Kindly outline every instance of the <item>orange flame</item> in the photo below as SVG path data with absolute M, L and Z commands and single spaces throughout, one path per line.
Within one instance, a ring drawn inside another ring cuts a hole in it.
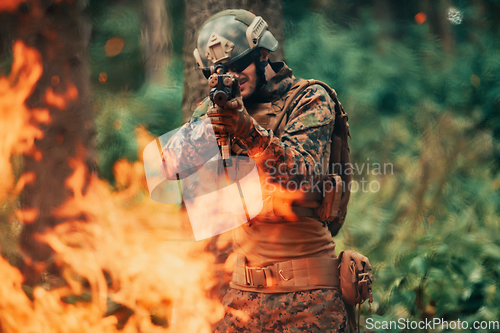
M 21 154 L 30 154 L 35 158 L 41 158 L 40 152 L 35 150 L 34 145 L 34 140 L 43 138 L 44 133 L 39 129 L 38 124 L 41 123 L 48 124 L 51 120 L 49 111 L 45 109 L 37 109 L 29 110 L 25 104 L 25 100 L 33 93 L 36 83 L 39 79 L 42 73 L 42 69 L 40 55 L 35 49 L 27 47 L 23 43 L 18 41 L 14 45 L 13 51 L 14 57 L 11 73 L 8 77 L 0 77 L 0 118 L 3 120 L 0 123 L 0 170 L 5 170 L 7 173 L 0 185 L 0 202 L 4 200 L 13 186 L 14 181 L 10 159 L 12 155 Z
M 54 92 L 52 88 L 48 88 L 45 98 L 46 102 L 50 105 L 58 108 L 62 110 L 65 109 L 67 101 L 76 100 L 78 97 L 78 91 L 74 84 L 68 81 L 67 85 L 67 89 L 65 93 L 61 95 Z
M 25 0 L 3 0 L 1 1 L 0 2 L 0 11 L 13 11 L 17 9 L 19 5 L 23 2 L 25 2 Z
M 0 325 L 5 332 L 81 332 L 85 333 L 114 332 L 211 332 L 211 325 L 223 316 L 223 308 L 219 303 L 207 298 L 206 293 L 212 282 L 212 255 L 204 252 L 205 242 L 186 242 L 179 227 L 180 217 L 175 207 L 154 202 L 145 195 L 139 204 L 124 208 L 122 197 L 109 191 L 109 185 L 93 176 L 84 192 L 85 167 L 81 159 L 75 158 L 70 162 L 75 172 L 67 179 L 66 186 L 72 190 L 74 195 L 56 212 L 57 216 L 66 218 L 67 222 L 61 224 L 36 238 L 50 245 L 55 252 L 54 259 L 68 285 L 47 291 L 37 286 L 33 291 L 33 301 L 28 299 L 22 289 L 22 275 L 0 257 L 0 306 L 2 310 Z M 118 319 L 116 315 L 107 316 L 107 303 L 111 300 L 133 311 L 122 331 L 117 326 Z M 82 281 L 89 282 L 91 302 L 82 301 L 71 304 L 60 299 L 84 293 Z M 151 320 L 152 313 L 166 318 L 168 328 L 155 325 Z M 109 275 L 111 283 L 106 280 L 105 272 Z M 80 215 L 85 216 L 86 222 L 79 219 Z M 29 181 L 29 175 L 25 175 L 25 181 Z
M 213 283 L 213 255 L 203 252 L 206 243 L 186 241 L 181 215 L 177 206 L 154 203 L 146 193 L 141 164 L 117 164 L 116 173 L 130 172 L 126 177 L 118 178 L 126 189 L 117 193 L 110 192 L 108 184 L 94 176 L 89 176 L 84 162 L 85 150 L 80 146 L 77 156 L 69 161 L 74 173 L 66 180 L 65 187 L 73 193 L 53 214 L 66 222 L 36 236 L 38 240 L 45 242 L 54 250 L 54 262 L 60 267 L 65 285 L 49 290 L 36 286 L 32 292 L 33 300 L 27 297 L 22 285 L 23 278 L 19 271 L 0 256 L 0 328 L 4 333 L 33 332 L 75 332 L 82 333 L 126 332 L 211 332 L 211 324 L 223 317 L 223 309 L 220 303 L 207 297 L 207 291 Z M 19 194 L 25 185 L 35 180 L 35 173 L 24 173 L 15 185 L 10 158 L 15 154 L 27 153 L 42 160 L 42 154 L 34 150 L 34 140 L 44 138 L 38 124 L 51 122 L 49 110 L 29 109 L 24 102 L 33 92 L 42 70 L 39 52 L 17 41 L 14 47 L 14 60 L 10 77 L 0 77 L 0 119 L 0 203 L 6 196 Z M 44 99 L 49 105 L 62 108 L 79 94 L 73 84 L 66 82 L 66 93 L 57 94 L 49 87 Z M 132 311 L 121 331 L 117 324 L 122 319 L 119 314 L 109 315 L 108 304 L 112 301 Z M 23 223 L 34 221 L 39 214 L 38 209 L 16 210 L 16 218 Z M 156 326 L 151 319 L 152 315 L 165 318 L 168 327 Z M 68 297 L 80 296 L 82 300 L 70 301 Z M 86 293 L 91 301 L 84 301 Z
M 122 201 L 108 190 L 108 184 L 93 177 L 85 194 L 82 193 L 83 175 L 84 166 L 82 160 L 73 160 L 74 172 L 66 184 L 74 191 L 74 196 L 56 212 L 58 216 L 75 216 L 75 220 L 60 225 L 50 232 L 39 237 L 56 251 L 55 259 L 64 270 L 64 276 L 75 295 L 82 291 L 76 277 L 83 278 L 90 283 L 95 312 L 105 313 L 107 297 L 135 312 L 126 324 L 129 330 L 138 323 L 142 331 L 153 332 L 160 329 L 150 322 L 151 309 L 167 309 L 170 305 L 176 310 L 166 315 L 172 331 L 199 332 L 210 332 L 209 323 L 214 321 L 209 316 L 217 319 L 222 316 L 222 307 L 218 303 L 208 300 L 204 293 L 212 280 L 210 262 L 214 262 L 210 255 L 202 252 L 203 243 L 190 243 L 175 241 L 182 238 L 182 230 L 178 229 L 179 216 L 171 206 L 158 204 L 153 202 L 147 197 L 138 205 L 128 209 L 120 209 Z M 87 222 L 76 221 L 76 216 L 81 213 L 87 218 Z M 103 272 L 107 272 L 113 282 L 108 287 Z M 194 250 L 198 258 L 191 257 Z M 169 220 L 163 217 L 168 214 Z

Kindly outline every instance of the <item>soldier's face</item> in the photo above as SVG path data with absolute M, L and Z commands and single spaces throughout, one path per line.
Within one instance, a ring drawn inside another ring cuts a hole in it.
M 257 85 L 257 80 L 256 67 L 253 61 L 246 69 L 239 73 L 229 70 L 229 73 L 233 74 L 238 74 L 239 78 L 241 95 L 243 99 L 245 99 L 251 96 L 255 90 Z

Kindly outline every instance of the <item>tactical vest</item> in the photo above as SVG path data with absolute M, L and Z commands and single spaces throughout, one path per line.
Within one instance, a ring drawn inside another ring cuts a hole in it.
M 286 95 L 274 102 L 258 104 L 256 109 L 251 109 L 251 114 L 258 124 L 265 128 L 273 131 L 274 135 L 281 139 L 285 128 L 289 120 L 292 111 L 290 107 L 300 93 L 312 85 L 319 85 L 323 87 L 335 104 L 335 122 L 331 138 L 325 152 L 323 170 L 329 170 L 328 174 L 324 175 L 325 193 L 306 193 L 303 201 L 299 204 L 294 204 L 293 209 L 298 216 L 305 216 L 315 218 L 319 218 L 322 222 L 327 223 L 329 229 L 333 236 L 337 234 L 344 222 L 350 195 L 350 186 L 353 170 L 349 157 L 349 151 L 348 138 L 350 138 L 349 126 L 347 122 L 348 118 L 341 104 L 338 100 L 336 92 L 323 82 L 314 80 L 300 80 L 290 89 Z M 244 148 L 234 145 L 233 150 L 236 154 L 244 153 Z

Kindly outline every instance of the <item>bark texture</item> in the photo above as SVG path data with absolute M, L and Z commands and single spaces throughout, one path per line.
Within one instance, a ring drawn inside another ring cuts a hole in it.
M 164 0 L 144 0 L 143 5 L 142 30 L 143 57 L 145 62 L 146 80 L 154 82 L 161 82 L 165 79 L 164 72 L 165 68 L 172 50 L 171 31 L 171 26 Z
M 17 11 L 18 19 L 15 38 L 21 40 L 28 46 L 36 48 L 41 55 L 43 68 L 43 73 L 33 93 L 26 102 L 29 108 L 41 108 L 50 110 L 51 123 L 42 128 L 44 135 L 42 139 L 35 141 L 35 148 L 39 153 L 24 156 L 24 172 L 33 172 L 36 180 L 26 185 L 21 195 L 21 208 L 38 212 L 35 219 L 24 223 L 20 239 L 21 246 L 27 257 L 26 263 L 23 269 L 29 283 L 34 283 L 50 258 L 52 251 L 50 247 L 36 240 L 36 234 L 69 220 L 83 220 L 87 218 L 78 211 L 64 215 L 56 215 L 56 211 L 64 202 L 79 194 L 70 188 L 68 179 L 75 171 L 80 160 L 83 193 L 93 167 L 92 154 L 93 121 L 91 115 L 89 69 L 87 61 L 87 52 L 90 35 L 90 26 L 82 13 L 86 5 L 86 0 L 77 1 L 38 0 L 23 2 Z M 49 89 L 55 95 L 64 97 L 65 102 L 57 105 L 48 98 Z

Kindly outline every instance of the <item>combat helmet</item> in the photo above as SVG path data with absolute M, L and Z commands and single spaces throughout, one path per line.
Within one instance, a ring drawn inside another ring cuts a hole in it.
M 236 66 L 236 68 L 245 68 L 255 59 L 251 55 L 261 48 L 267 49 L 274 52 L 278 47 L 278 42 L 274 36 L 267 30 L 268 25 L 261 17 L 242 9 L 232 9 L 223 11 L 214 15 L 205 22 L 200 30 L 198 35 L 197 46 L 194 52 L 194 56 L 200 69 L 202 69 L 206 77 L 210 76 L 211 70 L 215 65 L 222 64 L 226 66 Z

